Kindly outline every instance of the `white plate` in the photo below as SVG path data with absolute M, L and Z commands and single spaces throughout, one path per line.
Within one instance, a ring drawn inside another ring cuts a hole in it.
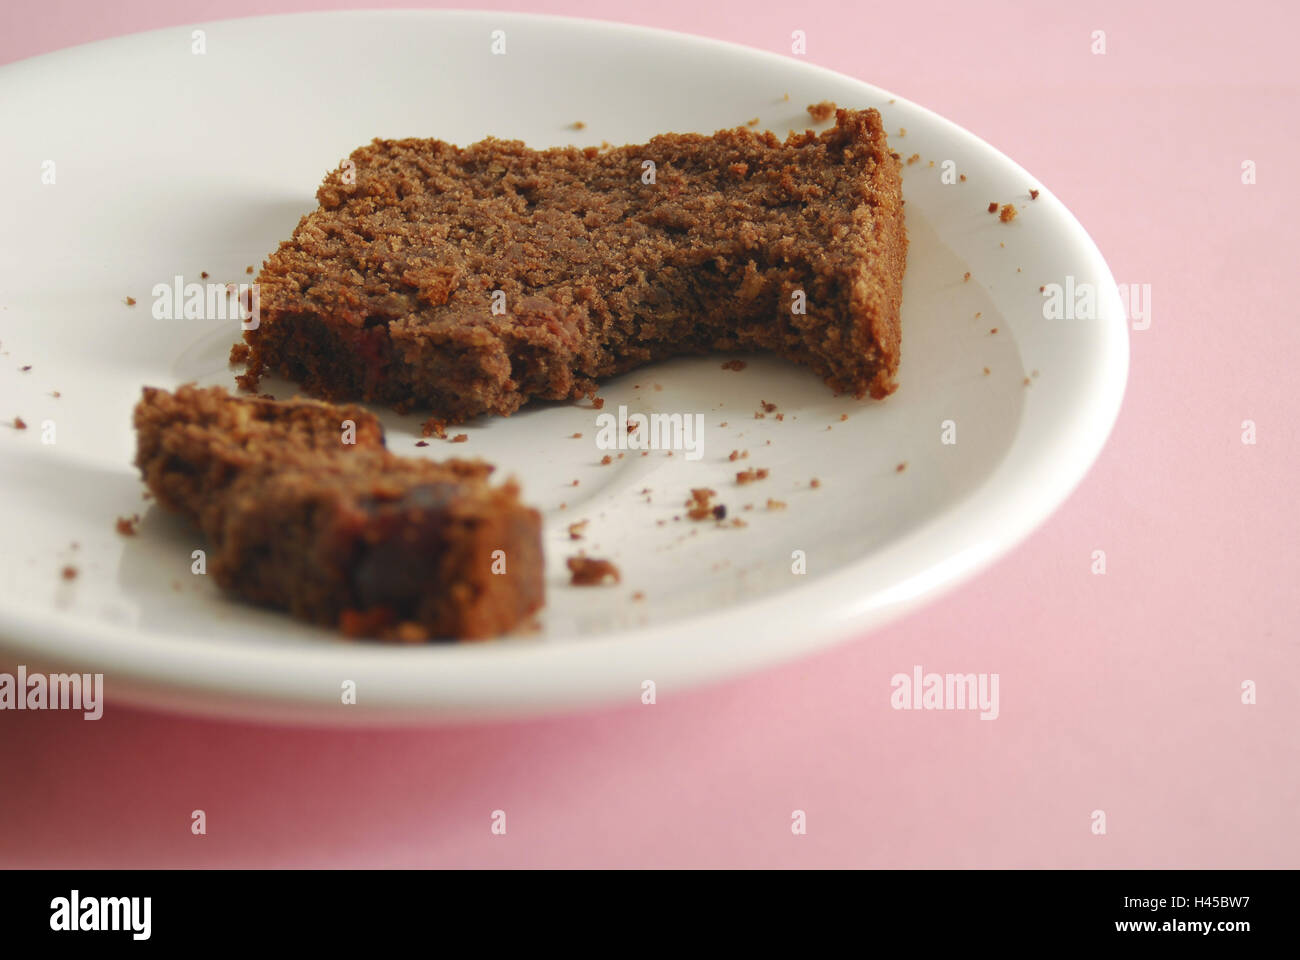
M 206 25 L 202 55 L 190 28 L 161 30 L 77 48 L 0 68 L 1 174 L 9 215 L 0 243 L 0 422 L 20 415 L 29 430 L 0 429 L 0 646 L 10 662 L 105 674 L 108 696 L 184 710 L 324 722 L 454 719 L 530 713 L 640 697 L 644 680 L 667 692 L 808 652 L 896 617 L 981 569 L 1037 527 L 1079 482 L 1101 448 L 1119 409 L 1129 358 L 1123 307 L 1108 268 L 1087 233 L 1035 178 L 968 132 L 888 92 L 792 58 L 666 32 L 571 19 L 488 13 L 378 12 L 254 18 Z M 176 277 L 240 282 L 310 208 L 321 175 L 370 137 L 432 136 L 463 144 L 491 134 L 540 145 L 640 141 L 662 131 L 712 131 L 757 118 L 779 134 L 811 125 L 803 106 L 824 99 L 882 111 L 896 151 L 922 158 L 904 169 L 909 251 L 900 390 L 883 403 L 836 398 L 808 371 L 762 356 L 733 373 L 716 356 L 665 363 L 607 384 L 605 408 L 705 414 L 704 458 L 633 453 L 602 467 L 589 406 L 553 406 L 468 425 L 468 443 L 414 448 L 419 418 L 385 414 L 392 448 L 418 455 L 481 454 L 522 479 L 527 497 L 545 511 L 549 594 L 540 632 L 495 643 L 414 647 L 358 643 L 223 598 L 207 577 L 191 575 L 191 554 L 203 541 L 180 520 L 142 502 L 129 419 L 142 384 L 231 383 L 224 357 L 236 334 L 231 322 L 153 319 L 151 289 Z M 1046 320 L 1039 286 L 1070 278 L 1096 291 L 1092 318 Z M 622 567 L 621 587 L 570 588 L 563 560 L 581 547 Z M 744 529 L 676 519 L 690 487 L 713 487 Z M 985 211 L 989 200 L 1016 203 L 1021 216 L 1007 225 Z M 768 467 L 769 479 L 737 488 L 733 476 L 740 466 Z M 137 537 L 118 536 L 115 517 L 143 513 Z M 775 402 L 785 418 L 754 419 L 760 401 Z M 567 524 L 589 519 L 585 542 L 569 541 Z M 357 705 L 340 705 L 342 683 L 357 684 Z M 492 53 L 493 30 L 505 31 L 506 54 Z M 807 574 L 792 573 L 793 551 L 804 551 Z M 945 159 L 966 181 L 942 183 Z M 945 420 L 955 422 L 956 444 L 942 443 Z

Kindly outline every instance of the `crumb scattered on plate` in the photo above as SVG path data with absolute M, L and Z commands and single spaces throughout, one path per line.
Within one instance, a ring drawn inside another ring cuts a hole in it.
M 822 101 L 818 103 L 808 105 L 806 109 L 813 122 L 818 124 L 823 123 L 828 121 L 834 113 L 836 109 L 836 105 L 834 101 Z
M 620 570 L 609 560 L 579 556 L 567 558 L 566 564 L 571 574 L 571 586 L 590 586 L 601 585 L 612 579 L 615 584 L 621 582 Z

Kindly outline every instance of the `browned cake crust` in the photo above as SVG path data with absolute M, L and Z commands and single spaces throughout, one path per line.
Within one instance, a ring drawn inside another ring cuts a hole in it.
M 340 627 L 350 634 L 391 635 L 406 639 L 491 636 L 509 630 L 542 605 L 544 594 L 540 515 L 520 502 L 516 484 L 489 485 L 490 466 L 480 462 L 407 459 L 387 451 L 378 419 L 360 408 L 231 396 L 220 388 L 181 387 L 175 394 L 148 387 L 135 411 L 138 467 L 159 504 L 194 519 L 212 543 L 207 569 L 223 587 L 252 602 L 289 610 L 299 618 Z M 346 421 L 351 421 L 355 443 L 344 443 Z
M 240 383 L 253 390 L 264 372 L 284 374 L 314 395 L 426 409 L 450 423 L 484 413 L 509 414 L 531 399 L 563 400 L 595 391 L 596 381 L 663 357 L 701 352 L 764 349 L 813 368 L 836 391 L 881 398 L 892 392 L 899 358 L 901 289 L 907 246 L 898 158 L 890 152 L 877 110 L 838 110 L 832 130 L 778 137 L 741 128 L 705 135 L 668 133 L 640 146 L 530 150 L 520 142 L 488 139 L 462 149 L 436 140 L 373 141 L 327 177 L 317 193 L 319 205 L 266 262 L 259 276 L 260 323 L 231 354 L 248 365 Z M 806 313 L 792 311 L 796 290 L 806 297 Z M 504 313 L 493 313 L 495 290 L 504 294 Z M 654 162 L 654 183 L 646 183 L 647 162 Z

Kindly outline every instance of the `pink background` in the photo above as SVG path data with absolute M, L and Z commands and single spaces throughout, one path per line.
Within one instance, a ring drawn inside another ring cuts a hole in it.
M 791 29 L 807 31 L 809 60 L 897 91 L 974 131 L 1032 170 L 1090 229 L 1120 282 L 1152 285 L 1152 327 L 1132 334 L 1132 373 L 1124 408 L 1110 444 L 1079 491 L 1040 532 L 979 579 L 898 624 L 795 664 L 660 702 L 538 722 L 429 731 L 329 732 L 258 727 L 163 716 L 112 705 L 97 724 L 63 713 L 0 715 L 0 864 L 23 866 L 984 866 L 1300 867 L 1298 758 L 1297 520 L 1300 318 L 1282 288 L 1296 278 L 1300 86 L 1295 40 L 1300 24 L 1294 3 L 1076 3 L 781 4 L 555 0 L 533 6 L 497 0 L 494 6 L 640 22 L 786 52 Z M 38 0 L 3 5 L 0 63 L 132 31 L 259 13 L 367 5 L 306 0 L 141 0 L 119 3 Z M 888 704 L 889 677 L 912 668 L 1001 674 L 1001 718 L 987 723 L 965 712 L 894 712 Z M 488 818 L 498 807 L 508 813 L 508 836 L 492 837 Z M 209 835 L 190 836 L 189 812 L 208 811 Z M 1091 30 L 1107 31 L 1108 54 L 1089 54 Z M 1090 574 L 1092 550 L 1106 550 L 1109 574 Z M 791 835 L 793 809 L 807 811 L 808 835 Z M 1257 421 L 1258 445 L 1240 442 L 1242 420 Z M 1240 184 L 1242 160 L 1257 162 L 1258 184 Z M 1242 681 L 1258 683 L 1258 704 L 1241 705 Z M 1090 833 L 1092 810 L 1107 812 L 1107 835 Z

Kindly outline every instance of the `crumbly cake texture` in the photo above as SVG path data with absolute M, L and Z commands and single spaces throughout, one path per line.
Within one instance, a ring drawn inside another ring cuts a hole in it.
M 183 386 L 174 393 L 147 387 L 134 413 L 138 468 L 159 504 L 193 519 L 211 542 L 206 569 L 222 587 L 254 603 L 288 610 L 299 618 L 342 628 L 346 633 L 416 639 L 488 637 L 510 630 L 542 605 L 544 594 L 540 514 L 521 503 L 515 483 L 489 484 L 490 465 L 476 461 L 407 459 L 386 449 L 382 426 L 373 415 L 358 407 L 229 395 L 224 389 Z
M 878 111 L 838 109 L 834 128 L 786 137 L 738 128 L 711 135 L 665 134 L 641 146 L 535 149 L 491 138 L 462 149 L 436 140 L 374 140 L 328 176 L 317 192 L 319 205 L 265 263 L 259 275 L 260 322 L 232 352 L 232 362 L 247 362 L 240 384 L 253 391 L 264 373 L 287 375 L 314 396 L 426 410 L 451 423 L 486 413 L 508 415 L 530 400 L 565 400 L 593 394 L 599 380 L 672 355 L 765 349 L 812 368 L 834 391 L 882 398 L 894 390 L 900 343 L 899 315 L 907 245 L 898 157 L 890 151 Z

